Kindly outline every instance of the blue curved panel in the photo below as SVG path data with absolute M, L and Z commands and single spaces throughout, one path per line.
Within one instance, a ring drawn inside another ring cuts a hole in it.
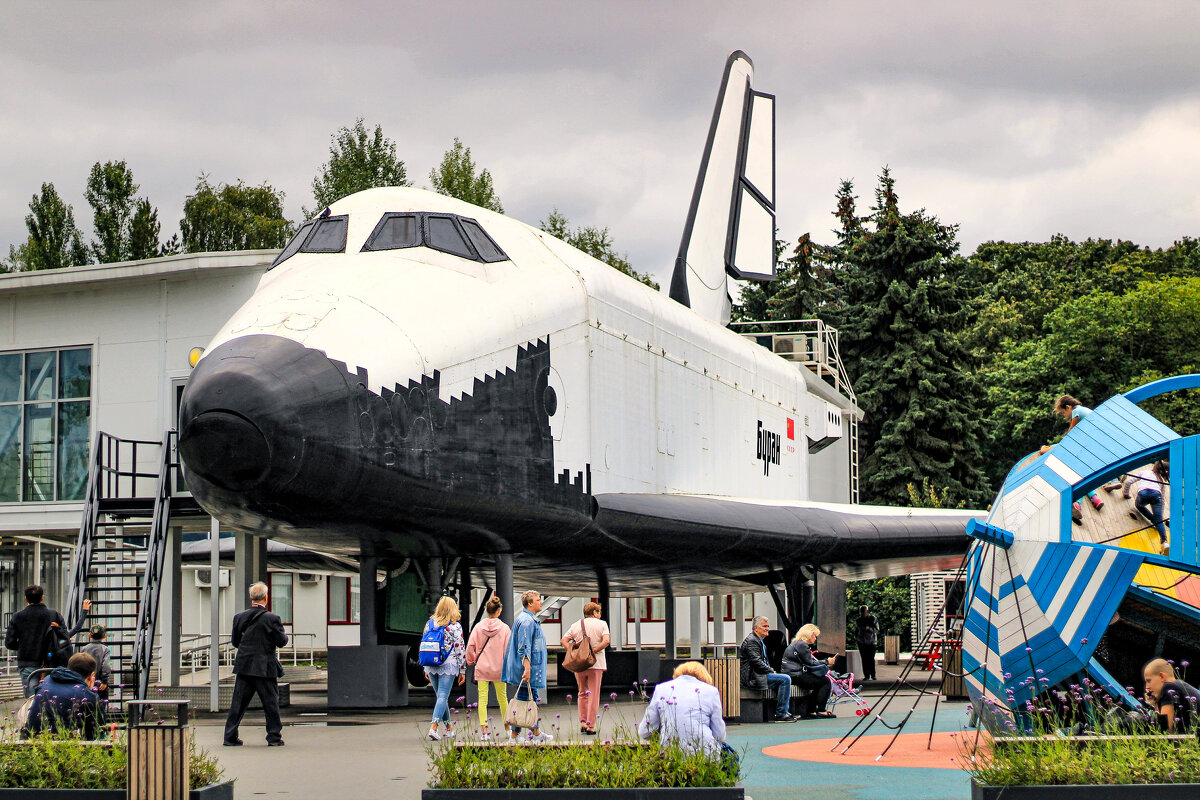
M 1125 393 L 1124 397 L 1133 403 L 1138 403 L 1156 396 L 1170 392 L 1194 388 L 1200 388 L 1200 374 L 1188 374 L 1165 378 L 1136 388 Z

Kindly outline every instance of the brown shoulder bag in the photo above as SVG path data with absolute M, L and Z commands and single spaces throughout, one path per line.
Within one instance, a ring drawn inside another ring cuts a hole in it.
M 583 642 L 577 645 L 568 639 L 568 647 L 564 658 L 563 665 L 569 671 L 579 673 L 593 668 L 596 662 L 596 656 L 589 637 L 586 632 L 586 617 L 581 622 L 581 634 Z M 586 642 L 586 652 L 584 647 Z

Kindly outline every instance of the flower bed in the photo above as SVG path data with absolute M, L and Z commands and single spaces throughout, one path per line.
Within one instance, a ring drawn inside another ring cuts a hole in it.
M 0 743 L 0 800 L 35 797 L 46 800 L 76 798 L 125 798 L 127 749 L 122 734 L 110 741 L 88 742 L 69 735 L 44 733 L 23 742 L 10 736 Z M 193 800 L 222 800 L 233 797 L 232 781 L 223 781 L 223 770 L 210 754 L 193 746 L 190 764 L 190 794 Z

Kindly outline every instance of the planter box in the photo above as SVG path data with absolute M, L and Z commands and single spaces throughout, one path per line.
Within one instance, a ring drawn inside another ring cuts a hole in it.
M 126 800 L 126 789 L 42 789 L 20 788 L 0 788 L 0 800 Z M 233 786 L 235 781 L 230 780 L 189 791 L 189 800 L 233 800 L 234 796 Z
M 1200 784 L 1134 784 L 1088 785 L 1001 786 L 979 785 L 972 779 L 972 800 L 1129 800 L 1134 797 L 1140 800 L 1192 800 L 1200 796 Z
M 679 788 L 618 788 L 504 789 L 422 789 L 422 800 L 685 800 L 745 800 L 744 787 L 731 787 Z

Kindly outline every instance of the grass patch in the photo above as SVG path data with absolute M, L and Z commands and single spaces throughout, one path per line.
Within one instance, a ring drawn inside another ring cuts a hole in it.
M 975 783 L 997 786 L 1033 785 L 1091 785 L 1200 783 L 1200 742 L 1193 736 L 1181 741 L 1151 734 L 1146 736 L 1114 737 L 1102 736 L 1083 742 L 1060 738 L 1035 739 L 1003 742 L 979 749 L 973 765 L 966 756 L 964 762 Z
M 738 770 L 700 754 L 689 754 L 678 748 L 619 743 L 596 743 L 587 745 L 446 746 L 432 750 L 429 787 L 437 789 L 561 788 L 589 787 L 594 788 L 734 787 L 739 778 Z

